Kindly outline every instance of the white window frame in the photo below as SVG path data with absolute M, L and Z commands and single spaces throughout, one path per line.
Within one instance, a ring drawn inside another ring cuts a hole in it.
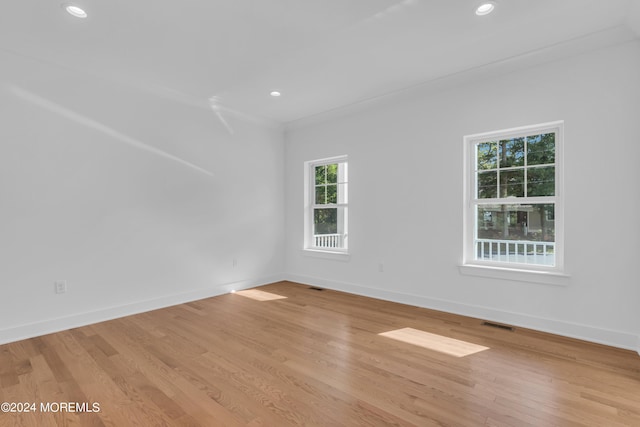
M 348 259 L 349 236 L 348 229 L 348 157 L 345 155 L 315 160 L 305 162 L 305 174 L 304 178 L 305 182 L 305 195 L 304 200 L 305 204 L 304 225 L 304 250 L 307 254 L 316 255 L 327 258 Z M 340 167 L 338 182 L 344 184 L 346 201 L 334 204 L 326 205 L 319 205 L 315 203 L 315 167 L 336 163 L 345 165 Z M 317 246 L 314 234 L 314 209 L 325 207 L 340 208 L 338 212 L 339 217 L 338 221 L 342 226 L 341 247 L 335 247 Z
M 563 158 L 564 136 L 564 121 L 559 121 L 464 136 L 464 188 L 463 261 L 461 267 L 461 273 L 487 277 L 493 277 L 553 284 L 564 284 L 564 279 L 568 277 L 564 272 L 564 168 Z M 555 246 L 554 250 L 555 260 L 555 265 L 551 266 L 503 261 L 495 261 L 483 259 L 477 259 L 475 241 L 476 231 L 476 207 L 497 201 L 504 202 L 506 198 L 484 199 L 477 199 L 476 164 L 476 144 L 483 142 L 555 132 L 555 189 L 554 196 L 525 197 L 513 198 L 513 204 L 554 203 L 555 231 Z

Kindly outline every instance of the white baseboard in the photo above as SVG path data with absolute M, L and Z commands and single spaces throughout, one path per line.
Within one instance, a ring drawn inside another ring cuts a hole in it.
M 285 274 L 286 280 L 329 289 L 426 308 L 525 328 L 553 334 L 635 351 L 640 355 L 640 337 L 630 333 L 600 328 L 558 320 L 539 317 L 451 301 L 373 288 L 351 283 L 341 282 L 314 277 L 294 274 Z
M 284 280 L 281 274 L 262 278 L 229 283 L 185 293 L 168 295 L 156 298 L 98 310 L 90 312 L 78 313 L 68 316 L 40 321 L 0 330 L 0 344 L 8 343 L 83 326 L 158 309 L 228 293 L 232 290 L 238 290 L 250 288 Z
M 8 343 L 69 329 L 193 301 L 225 294 L 233 290 L 240 290 L 268 284 L 284 280 L 380 299 L 447 312 L 541 331 L 625 349 L 637 351 L 640 356 L 640 337 L 634 334 L 527 315 L 439 299 L 372 288 L 360 285 L 295 274 L 283 274 L 256 279 L 241 281 L 185 293 L 169 295 L 158 298 L 58 318 L 50 319 L 0 330 L 0 344 Z

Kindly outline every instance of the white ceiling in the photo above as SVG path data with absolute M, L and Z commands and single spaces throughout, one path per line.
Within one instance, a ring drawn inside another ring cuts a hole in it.
M 55 84 L 54 75 L 110 83 L 208 109 L 212 99 L 216 108 L 287 123 L 402 90 L 442 80 L 451 75 L 473 75 L 472 70 L 506 70 L 522 59 L 527 66 L 563 55 L 637 38 L 640 30 L 640 0 L 498 0 L 495 13 L 481 18 L 473 13 L 480 1 L 470 0 L 179 0 L 75 0 L 90 16 L 83 20 L 71 17 L 61 7 L 62 0 L 19 0 L 4 3 L 0 19 L 0 64 L 5 82 L 19 75 L 23 85 Z M 268 95 L 273 89 L 283 92 L 279 99 Z

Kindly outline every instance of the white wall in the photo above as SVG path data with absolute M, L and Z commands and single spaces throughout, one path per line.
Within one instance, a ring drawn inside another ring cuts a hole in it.
M 260 284 L 281 277 L 283 266 L 283 171 L 284 157 L 282 129 L 268 124 L 248 121 L 223 111 L 231 132 L 207 106 L 207 99 L 193 99 L 160 91 L 161 97 L 144 88 L 98 76 L 91 76 L 3 52 L 0 83 L 0 265 L 0 343 L 117 316 L 226 292 L 232 287 Z M 60 295 L 53 294 L 55 280 L 68 280 L 68 293 Z
M 640 283 L 637 264 L 640 259 L 640 166 L 640 43 L 633 42 L 447 89 L 419 91 L 393 96 L 359 111 L 290 128 L 286 137 L 286 269 L 289 278 L 313 284 L 440 309 L 635 349 L 640 331 Z M 547 122 L 565 120 L 566 271 L 572 276 L 565 286 L 557 286 L 464 276 L 457 271 L 462 255 L 463 135 Z M 350 260 L 346 262 L 304 256 L 301 251 L 303 239 L 303 161 L 345 154 L 349 156 L 350 182 Z M 377 271 L 381 262 L 385 272 Z

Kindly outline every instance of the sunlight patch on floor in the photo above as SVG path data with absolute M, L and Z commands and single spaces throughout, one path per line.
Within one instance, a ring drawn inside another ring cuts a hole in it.
M 404 328 L 382 333 L 378 335 L 415 345 L 457 357 L 462 357 L 466 356 L 489 349 L 489 347 L 482 346 L 464 341 L 426 332 L 411 328 Z
M 247 290 L 237 291 L 234 294 L 239 295 L 259 301 L 268 301 L 282 299 L 286 299 L 287 297 L 276 294 L 258 290 L 254 289 Z

